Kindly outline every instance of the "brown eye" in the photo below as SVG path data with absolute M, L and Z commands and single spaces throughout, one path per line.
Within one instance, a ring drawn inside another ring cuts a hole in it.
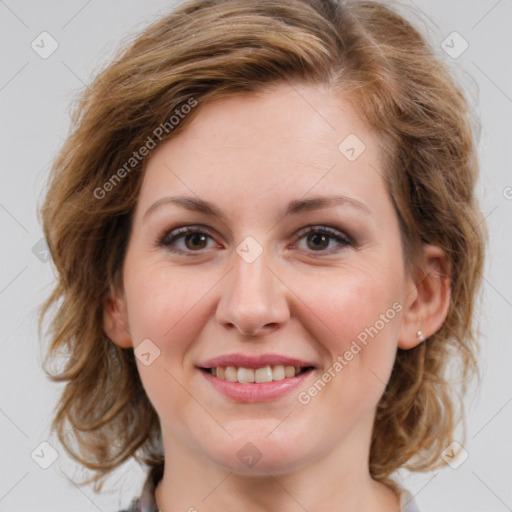
M 207 237 L 203 234 L 199 233 L 195 233 L 184 236 L 185 245 L 191 250 L 204 248 Z
M 329 239 L 330 237 L 320 233 L 313 233 L 315 234 L 310 234 L 307 238 L 308 242 L 311 242 L 310 247 L 314 249 L 325 249 L 329 244 Z
M 213 240 L 210 234 L 206 231 L 197 227 L 184 226 L 165 233 L 158 241 L 158 245 L 172 252 L 183 254 L 200 253 L 202 250 L 207 248 L 208 239 Z
M 353 246 L 353 243 L 349 237 L 345 236 L 342 232 L 328 226 L 317 226 L 313 227 L 309 227 L 299 233 L 300 239 L 306 239 L 306 249 L 310 252 L 316 252 L 321 254 L 330 254 L 339 251 L 348 246 Z M 333 242 L 337 242 L 334 246 L 334 248 L 328 249 L 329 245 Z

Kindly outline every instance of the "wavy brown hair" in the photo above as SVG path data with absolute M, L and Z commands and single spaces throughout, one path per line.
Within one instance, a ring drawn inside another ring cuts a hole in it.
M 119 283 L 134 207 L 138 197 L 147 158 L 142 159 L 114 183 L 111 179 L 154 134 L 155 130 L 192 99 L 199 105 L 156 142 L 161 143 L 183 130 L 207 102 L 220 97 L 253 93 L 276 83 L 327 85 L 345 96 L 368 125 L 379 134 L 386 163 L 385 175 L 401 226 L 405 261 L 412 266 L 422 242 L 442 247 L 451 267 L 451 301 L 447 317 L 441 329 L 413 350 L 398 350 L 392 375 L 376 412 L 369 462 L 372 477 L 393 486 L 390 475 L 400 467 L 425 471 L 442 465 L 441 452 L 450 442 L 463 415 L 460 400 L 476 371 L 477 331 L 474 312 L 481 281 L 485 234 L 474 190 L 479 168 L 475 144 L 478 128 L 461 88 L 420 32 L 390 5 L 372 1 L 299 0 L 191 0 L 158 20 L 129 42 L 81 94 L 72 115 L 72 129 L 52 167 L 40 216 L 59 281 L 41 309 L 39 325 L 52 312 L 47 332 L 50 339 L 43 365 L 51 380 L 66 382 L 51 425 L 68 453 L 93 473 L 94 490 L 101 490 L 106 475 L 131 457 L 152 467 L 164 464 L 159 420 L 142 387 L 132 349 L 121 349 L 106 336 L 103 327 L 103 304 L 112 283 Z M 458 361 L 459 394 L 450 384 L 447 367 Z M 63 365 L 56 371 L 48 366 L 62 357 Z M 108 181 L 115 190 L 98 197 Z

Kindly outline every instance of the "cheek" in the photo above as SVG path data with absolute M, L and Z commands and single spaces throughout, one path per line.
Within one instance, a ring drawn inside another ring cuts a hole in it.
M 159 263 L 141 271 L 128 280 L 127 286 L 128 306 L 128 314 L 130 321 L 130 330 L 134 338 L 134 343 L 146 338 L 150 338 L 161 347 L 171 343 L 175 352 L 180 346 L 181 340 L 193 338 L 196 330 L 200 328 L 197 318 L 198 312 L 202 311 L 202 301 L 215 284 L 216 280 L 206 272 L 199 273 L 184 269 L 180 270 L 165 264 Z
M 330 392 L 336 395 L 332 402 L 339 404 L 341 410 L 357 410 L 377 403 L 384 390 L 395 360 L 402 308 L 400 290 L 400 269 L 383 270 L 352 267 L 350 271 L 332 272 L 328 284 L 311 280 L 307 285 L 304 278 L 302 299 L 307 308 L 303 306 L 300 313 L 301 321 L 320 343 L 320 347 L 328 358 L 331 376 Z
M 401 309 L 399 287 L 389 278 L 367 270 L 353 269 L 347 272 L 339 272 L 333 271 L 329 278 L 328 285 L 312 282 L 302 287 L 305 302 L 316 316 L 319 324 L 324 326 L 324 330 L 329 333 L 324 344 L 332 353 L 348 348 L 352 340 L 359 339 L 362 343 L 369 331 L 376 337 L 375 327 L 379 334 L 388 335 L 389 331 L 395 332 Z M 392 270 L 381 273 L 393 275 Z
M 369 265 L 348 266 L 341 268 L 331 268 L 321 274 L 298 272 L 282 276 L 295 284 L 291 289 L 300 290 L 297 299 L 290 295 L 290 309 L 301 329 L 306 329 L 318 344 L 318 349 L 333 359 L 349 350 L 355 340 L 363 349 L 357 359 L 359 365 L 366 360 L 378 358 L 383 351 L 396 348 L 396 335 L 400 316 L 395 305 L 399 297 L 398 278 L 394 280 L 389 276 L 400 276 L 399 269 L 377 267 Z M 215 288 L 222 276 L 217 272 L 197 272 L 191 267 L 179 269 L 160 262 L 146 268 L 144 272 L 128 275 L 126 281 L 130 329 L 135 346 L 149 337 L 162 351 L 162 355 L 171 364 L 171 357 L 182 361 L 191 345 L 199 338 L 204 327 L 215 315 L 215 301 L 210 298 L 217 295 Z
M 219 279 L 206 273 L 200 273 L 189 270 L 173 268 L 160 263 L 128 277 L 126 287 L 131 332 L 135 347 L 144 340 L 150 339 L 159 350 L 158 355 L 148 367 L 136 358 L 138 369 L 144 389 L 156 411 L 179 411 L 187 417 L 185 411 L 189 410 L 192 414 L 197 413 L 195 402 L 191 400 L 187 390 L 190 374 L 195 371 L 190 360 L 190 350 L 196 340 L 200 339 L 201 332 L 213 310 L 208 311 L 208 293 Z M 177 434 L 175 422 L 164 414 L 159 419 Z
M 148 266 L 127 279 L 128 313 L 130 321 L 130 329 L 135 347 L 143 340 L 151 340 L 159 349 L 155 349 L 158 356 L 151 365 L 146 366 L 136 359 L 140 377 L 148 397 L 157 411 L 186 410 L 194 405 L 186 391 L 191 378 L 196 371 L 192 360 L 194 344 L 199 340 L 206 324 L 215 312 L 214 305 L 208 300 L 220 278 L 212 273 L 194 271 L 192 266 L 180 269 L 170 266 L 163 261 Z

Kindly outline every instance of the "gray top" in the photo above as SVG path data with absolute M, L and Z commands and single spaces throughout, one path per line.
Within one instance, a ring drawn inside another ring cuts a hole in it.
M 141 496 L 133 499 L 128 509 L 119 512 L 161 512 L 156 507 L 154 493 L 156 487 L 163 475 L 163 466 L 158 466 L 151 469 L 144 484 Z M 401 489 L 400 500 L 400 508 L 401 512 L 420 512 L 413 497 L 407 490 Z

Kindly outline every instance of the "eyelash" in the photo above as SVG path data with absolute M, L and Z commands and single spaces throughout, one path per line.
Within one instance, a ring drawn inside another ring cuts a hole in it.
M 196 251 L 186 251 L 174 248 L 170 245 L 175 241 L 185 237 L 186 235 L 197 234 L 203 234 L 212 237 L 208 230 L 199 226 L 184 226 L 165 232 L 157 241 L 158 245 L 174 253 L 190 256 L 200 255 L 203 251 L 203 249 Z M 333 250 L 328 250 L 310 251 L 316 253 L 320 256 L 329 255 L 335 252 L 339 252 L 344 247 L 353 246 L 354 244 L 350 238 L 338 230 L 329 226 L 309 226 L 298 231 L 299 240 L 310 234 L 321 234 L 326 235 L 330 238 L 336 240 L 342 247 L 341 249 Z

